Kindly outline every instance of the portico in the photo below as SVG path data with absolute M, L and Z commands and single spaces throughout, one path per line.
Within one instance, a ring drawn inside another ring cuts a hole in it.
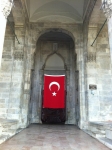
M 76 126 L 100 141 L 104 144 L 106 139 L 112 140 L 109 134 L 112 130 L 111 124 L 112 120 L 112 98 L 111 94 L 112 90 L 112 68 L 111 64 L 112 38 L 112 1 L 90 0 L 81 0 L 77 1 L 71 0 L 70 1 L 64 0 L 41 0 L 43 1 L 35 0 L 2 0 L 0 3 L 0 15 L 2 22 L 0 29 L 1 32 L 0 45 L 1 52 L 0 59 L 1 68 L 0 73 L 0 113 L 1 127 L 0 129 L 1 135 L 5 139 L 1 143 L 13 135 L 24 129 L 31 124 L 42 124 L 41 118 L 42 108 L 42 95 L 44 80 L 43 79 L 44 74 L 53 75 L 66 75 L 66 118 L 65 125 L 72 125 Z M 6 21 L 8 16 L 8 22 Z M 12 130 L 13 128 L 13 132 L 9 132 Z M 6 128 L 6 123 L 8 127 Z

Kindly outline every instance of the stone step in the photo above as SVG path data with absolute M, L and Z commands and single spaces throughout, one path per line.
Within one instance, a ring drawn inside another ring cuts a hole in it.
M 10 120 L 4 119 L 0 119 L 0 131 L 2 135 L 2 132 L 8 132 L 9 129 L 15 129 L 15 131 L 18 127 L 18 121 L 16 120 Z
M 89 131 L 85 131 L 86 133 L 95 138 L 105 145 L 111 149 L 112 149 L 112 122 L 89 122 Z
M 18 128 L 18 124 L 17 123 L 15 124 L 11 124 L 10 126 L 6 126 L 2 125 L 2 129 L 3 127 L 2 132 L 7 131 L 10 129 L 17 129 Z
M 0 117 L 0 136 L 1 134 L 0 141 L 0 145 L 2 143 L 16 134 L 22 130 L 23 129 L 18 129 L 19 127 L 18 121 L 17 120 L 13 120 L 1 119 Z
M 94 137 L 94 134 L 89 130 L 83 130 L 83 131 L 93 137 Z
M 3 130 L 2 126 L 0 126 L 0 136 L 2 134 L 2 130 Z
M 0 144 L 4 142 L 16 134 L 22 131 L 23 129 L 24 128 L 20 128 L 16 130 L 11 129 L 10 128 L 8 132 L 3 132 L 2 134 L 4 135 L 0 136 Z
M 93 136 L 97 138 L 100 137 L 105 137 L 105 133 L 103 133 L 98 131 L 94 132 L 96 131 L 92 132 L 92 134 L 95 135 Z
M 99 141 L 111 149 L 112 149 L 112 140 L 111 140 L 107 138 L 101 137 L 103 138 L 97 138 Z
M 22 131 L 23 130 L 25 129 L 23 128 L 18 128 L 16 131 L 16 133 L 18 133 Z
M 105 133 L 100 133 L 99 131 L 95 131 L 85 130 L 83 131 L 85 132 L 91 136 L 95 138 L 101 137 L 105 137 Z
M 9 129 L 6 131 L 2 131 L 2 134 L 5 135 L 11 136 L 15 134 L 17 130 L 15 129 Z
M 12 136 L 16 134 L 17 133 L 18 133 L 24 129 L 20 128 L 18 129 L 9 129 L 8 131 L 4 132 L 1 133 L 4 135 L 8 135 Z
M 103 126 L 93 125 L 89 125 L 89 129 L 92 130 L 98 130 L 99 132 L 99 130 L 103 132 L 104 132 L 104 127 Z
M 107 129 L 106 132 L 106 138 L 110 139 L 111 141 L 112 139 L 112 127 L 111 129 Z
M 8 136 L 7 135 L 3 135 L 1 136 L 0 137 L 0 144 L 4 142 L 8 139 Z

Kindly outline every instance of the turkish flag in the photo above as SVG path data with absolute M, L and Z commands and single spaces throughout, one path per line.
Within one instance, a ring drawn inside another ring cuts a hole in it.
M 44 89 L 43 104 L 43 108 L 65 108 L 65 75 L 44 75 Z

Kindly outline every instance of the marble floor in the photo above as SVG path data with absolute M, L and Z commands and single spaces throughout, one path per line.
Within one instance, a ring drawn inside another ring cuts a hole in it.
M 109 148 L 108 148 L 96 140 L 77 128 L 76 126 L 70 125 L 43 125 L 33 124 L 29 126 L 29 128 L 24 129 L 24 130 L 15 136 L 4 143 L 0 145 L 0 150 L 109 150 Z

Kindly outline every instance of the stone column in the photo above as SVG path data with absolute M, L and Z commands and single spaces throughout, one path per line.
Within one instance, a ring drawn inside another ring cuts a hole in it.
M 112 64 L 112 0 L 102 0 L 102 5 L 103 11 L 107 19 L 108 28 L 109 40 L 110 49 L 111 61 L 111 66 Z
M 0 66 L 1 68 L 1 63 L 2 55 L 3 47 L 5 34 L 6 26 L 7 18 L 10 13 L 12 6 L 12 4 L 13 0 L 0 0 L 0 23 L 1 21 L 0 28 Z

